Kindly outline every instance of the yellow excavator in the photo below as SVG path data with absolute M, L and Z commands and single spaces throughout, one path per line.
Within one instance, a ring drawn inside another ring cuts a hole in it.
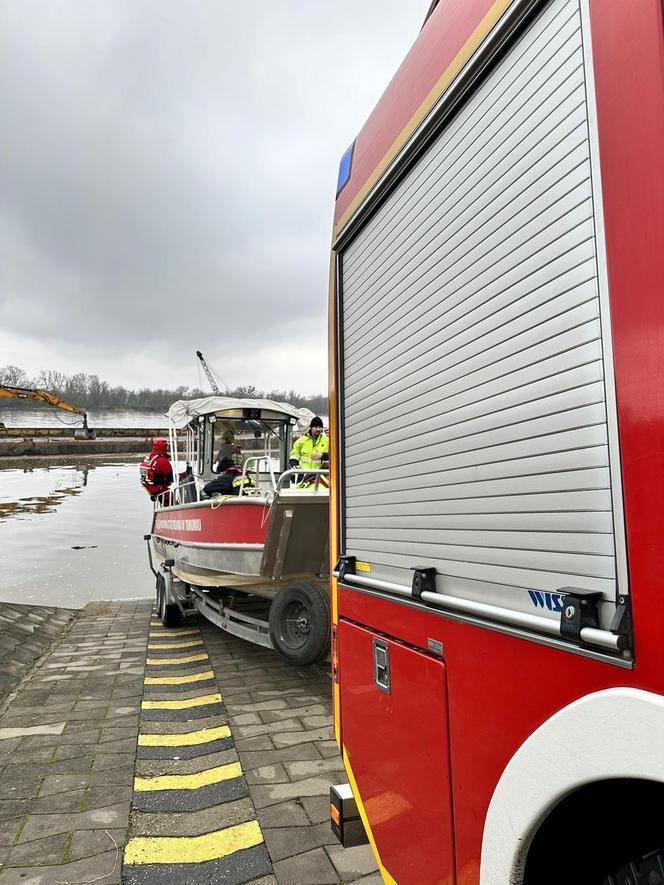
M 25 388 L 0 385 L 0 398 L 6 398 L 21 399 L 36 402 L 41 402 L 70 412 L 81 416 L 83 420 L 83 427 L 75 431 L 74 435 L 75 439 L 95 439 L 95 432 L 89 429 L 87 421 L 87 413 L 78 407 L 63 400 L 56 394 L 37 388 Z

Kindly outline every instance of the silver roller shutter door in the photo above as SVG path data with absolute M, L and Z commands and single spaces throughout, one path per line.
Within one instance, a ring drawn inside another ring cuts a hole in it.
M 556 609 L 547 595 L 568 586 L 600 590 L 609 601 L 616 598 L 617 564 L 610 464 L 605 372 L 598 274 L 586 82 L 579 0 L 552 0 L 342 253 L 344 552 L 370 563 L 373 577 L 409 586 L 412 567 L 435 566 L 438 592 L 532 613 L 534 605 Z M 612 613 L 608 605 L 603 610 L 603 627 Z

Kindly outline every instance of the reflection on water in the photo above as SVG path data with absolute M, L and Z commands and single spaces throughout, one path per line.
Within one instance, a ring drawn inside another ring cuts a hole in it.
M 2 567 L 0 571 L 0 600 L 36 604 L 81 607 L 90 601 L 151 596 L 155 581 L 149 570 L 143 535 L 150 530 L 151 503 L 139 483 L 137 465 L 132 463 L 33 468 L 26 470 L 0 470 L 0 543 L 2 551 Z
M 43 495 L 30 495 L 21 497 L 16 500 L 7 500 L 3 494 L 4 488 L 0 491 L 0 522 L 11 517 L 18 517 L 22 514 L 53 512 L 60 503 L 68 497 L 78 495 L 87 484 L 89 471 L 95 468 L 91 465 L 87 465 L 81 468 L 75 468 L 71 479 L 63 480 L 69 484 L 60 486 L 61 477 L 57 477 L 55 486 L 50 493 Z M 35 468 L 26 468 L 21 472 L 25 474 L 35 474 Z M 49 472 L 49 468 L 44 468 L 44 472 Z M 63 467 L 55 470 L 62 471 Z

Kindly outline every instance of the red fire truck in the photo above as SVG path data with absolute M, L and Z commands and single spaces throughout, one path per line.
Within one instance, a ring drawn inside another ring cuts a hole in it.
M 342 162 L 336 203 L 330 301 L 332 465 L 331 528 L 335 730 L 353 793 L 385 882 L 401 885 L 614 884 L 664 882 L 664 95 L 662 0 L 442 0 L 432 6 L 419 37 Z

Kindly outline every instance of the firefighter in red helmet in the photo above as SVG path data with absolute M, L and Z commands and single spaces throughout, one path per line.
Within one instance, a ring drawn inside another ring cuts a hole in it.
M 162 494 L 162 500 L 165 505 L 170 503 L 169 497 L 168 492 L 173 479 L 173 475 L 171 463 L 168 457 L 168 441 L 164 438 L 154 438 L 151 452 L 145 457 L 140 466 L 140 481 L 154 502 Z

